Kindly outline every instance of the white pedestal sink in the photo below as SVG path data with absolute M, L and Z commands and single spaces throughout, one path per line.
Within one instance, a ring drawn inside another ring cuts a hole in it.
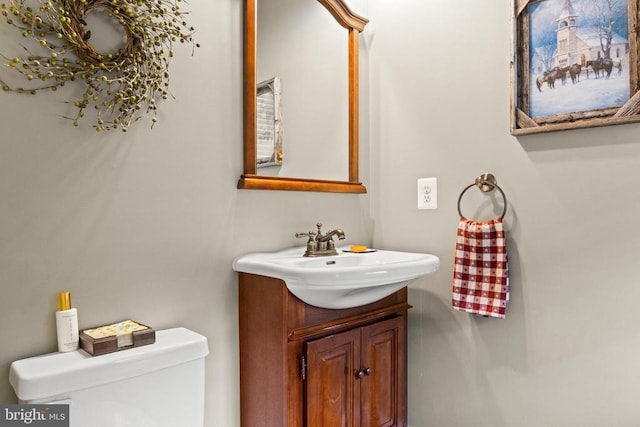
M 344 248 L 338 248 L 339 256 L 303 257 L 306 247 L 296 247 L 275 252 L 250 253 L 236 258 L 233 263 L 234 271 L 267 276 L 283 280 L 291 293 L 308 304 L 324 308 L 340 309 L 366 305 L 392 294 L 407 285 L 410 280 L 435 272 L 439 266 L 439 258 L 435 255 L 382 250 L 363 253 L 344 252 Z

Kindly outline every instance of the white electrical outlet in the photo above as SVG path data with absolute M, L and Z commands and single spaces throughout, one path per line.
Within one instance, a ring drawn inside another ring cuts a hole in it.
M 421 178 L 417 180 L 417 207 L 419 210 L 432 209 L 437 209 L 437 177 L 432 177 L 430 178 Z

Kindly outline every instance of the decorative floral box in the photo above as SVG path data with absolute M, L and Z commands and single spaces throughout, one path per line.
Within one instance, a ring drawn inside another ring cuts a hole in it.
M 122 350 L 154 343 L 155 341 L 155 330 L 147 326 L 132 320 L 127 320 L 117 323 L 83 330 L 80 334 L 80 347 L 87 352 L 95 356 Z

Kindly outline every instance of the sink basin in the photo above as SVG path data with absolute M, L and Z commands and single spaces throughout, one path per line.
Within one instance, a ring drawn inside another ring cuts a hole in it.
M 345 248 L 338 248 L 338 256 L 304 257 L 305 247 L 297 247 L 275 252 L 250 253 L 236 258 L 233 263 L 233 269 L 238 272 L 249 273 L 271 277 L 283 280 L 291 293 L 308 304 L 325 308 L 340 309 L 354 307 L 368 304 L 390 295 L 405 286 L 411 280 L 435 272 L 439 266 L 439 258 L 434 255 L 383 250 L 361 253 L 345 252 Z

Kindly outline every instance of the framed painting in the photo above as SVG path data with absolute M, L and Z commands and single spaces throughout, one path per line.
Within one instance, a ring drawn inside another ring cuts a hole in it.
M 519 135 L 589 127 L 613 125 L 640 121 L 640 88 L 638 80 L 639 58 L 638 44 L 639 0 L 514 0 L 514 57 L 511 65 L 512 75 L 511 134 Z

